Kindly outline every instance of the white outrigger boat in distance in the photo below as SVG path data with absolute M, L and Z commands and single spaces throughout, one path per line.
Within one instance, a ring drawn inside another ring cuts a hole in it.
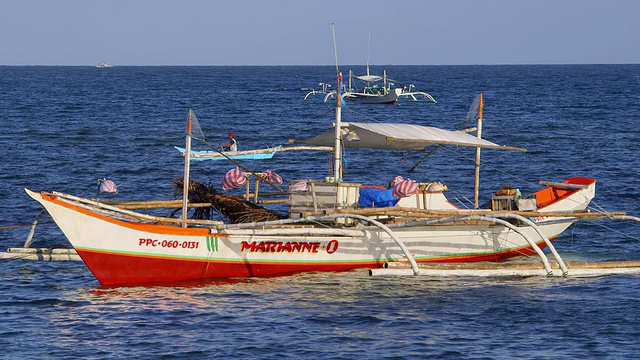
M 350 69 L 347 84 L 344 84 L 344 91 L 332 90 L 329 89 L 330 85 L 324 83 L 320 83 L 321 89 L 313 89 L 305 95 L 304 100 L 310 99 L 317 95 L 323 95 L 323 102 L 327 103 L 335 99 L 339 91 L 345 101 L 358 104 L 385 104 L 408 103 L 431 103 L 436 104 L 437 102 L 433 96 L 423 91 L 418 91 L 413 83 L 407 86 L 402 86 L 399 81 L 391 79 L 387 77 L 386 71 L 383 71 L 383 76 L 375 75 L 370 74 L 369 63 L 366 67 L 367 71 L 366 75 L 356 76 Z M 357 82 L 364 84 L 358 88 Z
M 195 116 L 189 110 L 184 161 L 182 212 L 180 218 L 154 216 L 130 210 L 138 208 L 181 206 L 175 202 L 133 203 L 116 204 L 55 192 L 24 191 L 45 208 L 101 285 L 117 285 L 243 277 L 277 276 L 305 272 L 333 272 L 367 268 L 372 275 L 460 275 L 477 276 L 500 275 L 592 275 L 640 271 L 638 263 L 602 263 L 598 265 L 567 265 L 550 243 L 573 223 L 582 219 L 607 219 L 640 220 L 621 213 L 596 213 L 588 211 L 588 205 L 595 195 L 596 180 L 585 177 L 572 177 L 560 182 L 544 182 L 545 187 L 529 196 L 522 197 L 513 189 L 502 189 L 492 197 L 490 209 L 478 209 L 478 182 L 480 149 L 525 150 L 495 144 L 480 137 L 482 125 L 482 103 L 481 98 L 475 136 L 463 131 L 453 131 L 409 124 L 393 124 L 341 123 L 341 101 L 336 101 L 335 130 L 302 142 L 314 145 L 334 144 L 333 177 L 321 181 L 306 179 L 291 181 L 289 190 L 283 193 L 290 212 L 286 218 L 244 223 L 225 223 L 220 221 L 188 219 L 189 209 L 203 206 L 221 210 L 215 203 L 194 203 L 191 197 L 196 184 L 189 179 L 192 126 Z M 342 146 L 349 146 L 407 150 L 423 149 L 434 144 L 476 147 L 475 209 L 461 209 L 446 199 L 446 186 L 439 183 L 417 183 L 415 193 L 396 195 L 391 205 L 377 195 L 388 194 L 393 190 L 342 181 Z M 537 254 L 534 264 L 515 265 L 505 260 Z M 258 176 L 253 194 L 247 189 L 246 200 L 258 201 Z M 543 251 L 544 247 L 552 253 L 553 265 Z M 214 191 L 210 197 L 224 196 Z

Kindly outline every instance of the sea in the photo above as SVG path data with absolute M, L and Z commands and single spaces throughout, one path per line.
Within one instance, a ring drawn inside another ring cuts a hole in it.
M 252 278 L 141 286 L 102 287 L 82 262 L 48 262 L 0 259 L 0 359 L 594 359 L 640 359 L 640 275 L 553 278 L 537 277 L 436 278 L 432 277 L 370 277 L 366 270 L 337 273 L 310 273 L 270 278 Z M 173 181 L 183 175 L 184 161 L 174 146 L 184 146 L 188 111 L 193 109 L 208 143 L 218 146 L 233 131 L 241 150 L 280 146 L 330 131 L 335 117 L 334 103 L 323 103 L 322 95 L 304 96 L 321 83 L 336 84 L 335 66 L 172 66 L 95 68 L 90 66 L 0 66 L 0 251 L 24 245 L 32 223 L 42 208 L 25 194 L 24 188 L 119 200 L 157 200 L 174 198 Z M 485 203 L 501 186 L 512 185 L 525 195 L 541 188 L 539 181 L 560 181 L 576 175 L 597 179 L 597 188 L 591 211 L 620 211 L 640 217 L 640 64 L 617 65 L 372 66 L 371 73 L 387 73 L 394 83 L 430 93 L 438 103 L 405 103 L 393 105 L 346 105 L 342 121 L 409 123 L 455 130 L 466 120 L 473 127 L 476 114 L 471 106 L 476 95 L 484 94 L 482 137 L 498 144 L 526 148 L 527 152 L 482 149 L 480 200 Z M 425 153 L 348 148 L 345 181 L 384 186 L 397 175 L 423 182 L 440 181 L 449 187 L 448 198 L 466 208 L 473 202 L 474 149 L 451 146 L 440 148 L 409 173 Z M 553 242 L 563 258 L 590 261 L 640 260 L 640 223 L 631 221 L 577 222 Z M 330 177 L 327 152 L 278 153 L 270 160 L 242 162 L 253 171 L 273 170 L 287 181 Z M 63 248 L 71 246 L 49 217 L 44 215 L 35 231 L 31 247 Z M 220 188 L 222 176 L 236 165 L 219 161 L 192 162 L 192 179 Z M 104 178 L 115 181 L 119 194 L 98 193 L 97 180 Z M 343 73 L 365 73 L 364 65 L 342 66 Z M 194 150 L 208 150 L 204 143 L 195 141 Z

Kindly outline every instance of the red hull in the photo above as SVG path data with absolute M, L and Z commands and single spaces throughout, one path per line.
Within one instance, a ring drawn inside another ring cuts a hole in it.
M 334 272 L 347 271 L 363 268 L 381 268 L 386 260 L 363 262 L 336 263 L 326 264 L 293 263 L 237 262 L 204 261 L 173 259 L 135 256 L 76 250 L 96 278 L 103 285 L 154 283 L 241 277 L 263 277 L 283 275 L 305 272 Z M 415 259 L 419 262 L 430 263 L 463 263 L 489 261 L 494 262 L 500 262 L 516 256 L 535 255 L 534 250 L 529 247 L 513 251 L 479 255 L 439 258 Z M 538 244 L 541 248 L 545 248 L 544 242 Z

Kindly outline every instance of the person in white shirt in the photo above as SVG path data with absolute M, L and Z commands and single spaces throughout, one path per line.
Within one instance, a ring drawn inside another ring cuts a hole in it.
M 232 132 L 229 132 L 228 135 L 229 142 L 227 143 L 222 143 L 218 144 L 223 147 L 224 151 L 229 151 L 234 152 L 238 151 L 237 142 Z

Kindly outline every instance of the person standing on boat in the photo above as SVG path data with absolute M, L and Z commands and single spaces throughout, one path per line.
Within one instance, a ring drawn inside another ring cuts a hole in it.
M 229 151 L 234 152 L 238 151 L 236 138 L 235 140 L 234 135 L 232 132 L 229 132 L 228 135 L 229 142 L 227 143 L 220 143 L 220 144 L 224 149 L 225 151 Z

